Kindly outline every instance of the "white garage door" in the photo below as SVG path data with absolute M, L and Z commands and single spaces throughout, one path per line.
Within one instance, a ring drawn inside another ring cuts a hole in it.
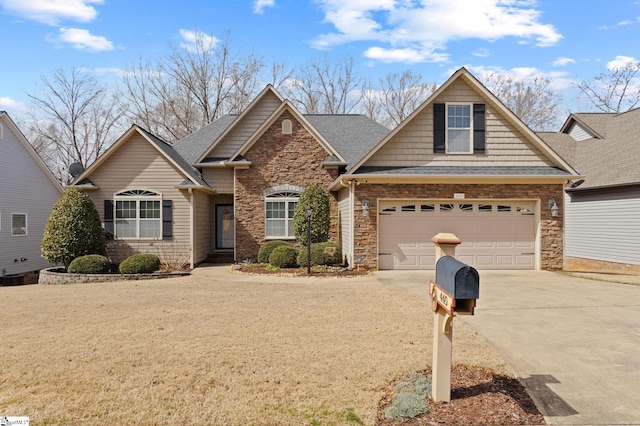
M 533 212 L 534 202 L 505 202 L 439 201 L 409 200 L 411 201 L 382 201 L 379 207 L 379 269 L 435 269 L 435 247 L 430 238 L 441 232 L 455 233 L 463 242 L 456 249 L 456 258 L 478 269 L 535 269 L 535 217 Z

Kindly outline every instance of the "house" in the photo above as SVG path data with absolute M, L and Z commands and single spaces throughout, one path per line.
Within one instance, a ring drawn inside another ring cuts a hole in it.
M 571 164 L 584 178 L 574 180 L 566 190 L 565 201 L 565 269 L 611 268 L 640 270 L 640 161 L 640 108 L 622 113 L 574 113 L 568 117 L 559 132 L 540 133 L 541 137 Z
M 53 206 L 64 190 L 7 113 L 0 110 L 0 276 L 21 274 L 42 269 L 50 266 L 41 256 L 40 248 L 45 226 Z
M 107 232 L 114 237 L 108 244 L 110 254 L 116 262 L 132 251 L 188 252 L 190 265 L 218 258 L 240 261 L 255 259 L 261 244 L 270 239 L 292 239 L 293 211 L 302 190 L 311 183 L 318 182 L 329 194 L 331 213 L 330 239 L 339 243 L 349 264 L 378 269 L 434 269 L 435 252 L 431 237 L 440 232 L 454 232 L 463 240 L 457 256 L 480 269 L 557 269 L 562 267 L 563 236 L 563 215 L 553 216 L 548 201 L 553 201 L 562 210 L 564 185 L 579 174 L 538 136 L 527 127 L 464 68 L 459 69 L 408 118 L 392 131 L 361 115 L 302 115 L 271 86 L 267 86 L 242 114 L 224 116 L 171 146 L 135 124 L 71 184 L 84 188 L 98 207 Z

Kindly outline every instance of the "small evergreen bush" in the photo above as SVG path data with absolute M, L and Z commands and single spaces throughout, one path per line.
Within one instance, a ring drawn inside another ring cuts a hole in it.
M 138 253 L 129 257 L 122 262 L 119 267 L 119 271 L 124 274 L 130 274 L 151 273 L 157 271 L 160 267 L 160 261 L 157 255 L 151 254 Z
M 293 221 L 293 233 L 299 243 L 304 246 L 308 245 L 308 238 L 309 224 L 307 216 L 307 207 L 311 205 L 311 218 L 310 229 L 311 243 L 327 241 L 330 229 L 330 205 L 328 195 L 318 183 L 311 183 L 301 194 L 295 209 Z
M 68 268 L 68 273 L 83 274 L 97 274 L 108 273 L 110 270 L 110 264 L 109 259 L 101 255 L 86 255 L 75 258 L 70 264 Z
M 291 245 L 287 244 L 287 245 L 278 246 L 272 251 L 269 257 L 269 262 L 272 266 L 280 268 L 296 267 L 297 263 L 296 261 L 298 254 L 297 250 Z
M 342 255 L 340 247 L 336 244 L 331 242 L 324 242 L 320 243 L 314 243 L 311 247 L 311 265 L 334 265 L 340 263 Z M 307 265 L 307 259 L 308 255 L 306 247 L 300 250 L 297 261 L 299 265 L 303 266 Z
M 269 258 L 273 250 L 277 247 L 287 245 L 291 245 L 285 241 L 279 240 L 273 240 L 269 241 L 261 246 L 258 253 L 258 263 L 269 263 Z

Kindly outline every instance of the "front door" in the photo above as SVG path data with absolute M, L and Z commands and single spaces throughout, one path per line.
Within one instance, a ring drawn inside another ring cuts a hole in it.
M 232 250 L 234 247 L 234 219 L 233 204 L 216 204 L 215 211 L 216 217 L 215 250 Z

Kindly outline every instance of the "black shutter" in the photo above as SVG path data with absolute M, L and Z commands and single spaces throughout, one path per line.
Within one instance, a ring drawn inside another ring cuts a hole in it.
M 445 115 L 445 103 L 434 103 L 433 108 L 434 136 L 434 153 L 446 153 L 445 144 L 445 134 L 446 130 Z
M 484 153 L 485 151 L 485 104 L 473 104 L 473 121 L 474 125 L 473 132 L 473 153 Z
M 105 239 L 114 239 L 114 222 L 113 217 L 114 213 L 113 206 L 113 200 L 104 200 L 104 219 Z
M 163 239 L 172 239 L 172 200 L 162 200 L 162 235 Z

